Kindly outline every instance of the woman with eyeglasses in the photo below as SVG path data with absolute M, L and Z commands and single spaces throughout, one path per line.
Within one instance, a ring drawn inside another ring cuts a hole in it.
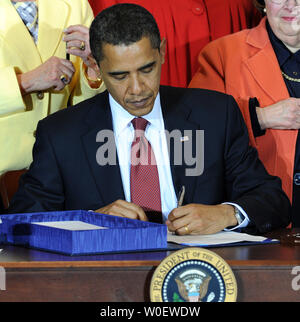
M 283 188 L 289 197 L 292 204 L 292 225 L 300 228 L 300 138 L 298 134 L 300 125 L 300 0 L 259 0 L 255 2 L 266 15 L 258 26 L 217 40 L 207 45 L 199 55 L 198 59 L 200 66 L 198 71 L 194 76 L 189 86 L 205 88 L 224 92 L 233 95 L 237 101 L 242 112 L 248 128 L 251 144 L 257 148 L 260 157 L 269 173 L 278 176 L 282 179 Z

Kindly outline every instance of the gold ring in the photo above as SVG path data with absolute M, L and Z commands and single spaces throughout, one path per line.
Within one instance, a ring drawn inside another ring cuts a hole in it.
M 62 74 L 60 77 L 60 80 L 65 84 L 67 84 L 69 81 L 68 76 L 66 74 Z
M 82 41 L 79 48 L 80 48 L 80 50 L 84 51 L 85 49 L 85 43 L 86 42 Z
M 189 234 L 189 230 L 188 225 L 185 225 L 184 228 L 185 228 L 185 232 L 188 234 Z

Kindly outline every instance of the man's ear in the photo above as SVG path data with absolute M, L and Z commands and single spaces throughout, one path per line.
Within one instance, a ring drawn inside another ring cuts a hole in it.
M 166 47 L 166 40 L 167 39 L 163 38 L 160 44 L 160 49 L 161 61 L 162 65 L 165 61 Z

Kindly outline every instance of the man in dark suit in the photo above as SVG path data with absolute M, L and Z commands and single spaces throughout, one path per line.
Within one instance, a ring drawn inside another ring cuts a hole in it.
M 102 213 L 143 220 L 158 220 L 160 212 L 169 230 L 179 234 L 214 233 L 224 229 L 242 228 L 252 232 L 264 232 L 288 225 L 290 206 L 288 199 L 282 190 L 280 180 L 267 174 L 254 149 L 248 146 L 247 130 L 233 97 L 212 91 L 159 86 L 161 67 L 164 61 L 165 41 L 160 39 L 158 28 L 151 14 L 142 7 L 131 4 L 121 4 L 106 9 L 96 17 L 90 29 L 91 50 L 100 68 L 102 79 L 107 87 L 107 91 L 77 105 L 54 114 L 41 121 L 38 126 L 31 167 L 21 180 L 19 189 L 12 202 L 9 213 L 81 209 L 90 209 Z M 144 152 L 152 158 L 151 164 L 142 164 L 141 159 Z M 177 204 L 181 196 L 184 205 Z M 141 130 L 137 123 L 145 126 Z M 132 162 L 135 156 L 139 162 Z

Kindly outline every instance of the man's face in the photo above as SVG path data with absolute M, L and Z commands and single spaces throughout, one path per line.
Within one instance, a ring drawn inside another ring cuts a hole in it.
M 164 62 L 165 48 L 165 41 L 161 41 L 160 51 L 152 48 L 149 37 L 143 37 L 141 40 L 128 46 L 124 45 L 115 45 L 107 44 L 103 45 L 103 54 L 104 58 L 99 62 L 101 76 L 109 92 L 116 101 L 126 110 L 131 114 L 135 116 L 142 116 L 148 114 L 153 108 L 154 102 L 159 90 L 161 70 L 161 66 Z

